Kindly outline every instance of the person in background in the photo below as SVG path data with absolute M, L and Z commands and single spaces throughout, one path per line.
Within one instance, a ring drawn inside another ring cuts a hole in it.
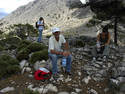
M 44 29 L 44 21 L 43 17 L 40 17 L 38 22 L 37 23 L 39 34 L 37 42 L 41 43 L 42 41 L 42 33 Z
M 69 50 L 69 46 L 64 37 L 60 32 L 60 29 L 56 27 L 52 29 L 52 35 L 49 39 L 49 49 L 48 47 L 49 58 L 51 59 L 52 63 L 52 73 L 54 78 L 58 78 L 59 76 L 58 74 L 57 61 L 60 57 L 61 58 L 65 57 L 66 59 L 66 68 L 65 66 L 66 70 L 65 73 L 69 75 L 71 75 L 71 55 Z M 62 49 L 62 46 L 64 46 L 64 49 Z
M 96 46 L 93 47 L 92 52 L 93 57 L 93 61 L 96 61 L 97 55 L 99 53 L 101 53 L 103 57 L 103 61 L 106 61 L 109 55 L 110 49 L 109 50 L 110 37 L 110 33 L 108 31 L 108 25 L 106 25 L 105 27 L 104 25 L 102 32 L 97 35 L 97 41 Z

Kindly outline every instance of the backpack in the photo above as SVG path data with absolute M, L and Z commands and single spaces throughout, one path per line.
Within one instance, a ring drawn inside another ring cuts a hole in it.
M 36 21 L 35 26 L 37 29 L 39 27 Z
M 52 73 L 48 70 L 45 68 L 40 68 L 35 72 L 34 77 L 36 80 L 46 80 L 51 78 Z

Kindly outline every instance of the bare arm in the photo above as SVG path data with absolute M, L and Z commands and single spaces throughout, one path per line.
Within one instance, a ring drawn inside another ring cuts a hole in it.
M 63 52 L 59 51 L 51 50 L 50 51 L 52 54 L 63 55 Z
M 69 51 L 69 45 L 67 41 L 65 44 L 64 42 L 64 49 L 65 51 Z
M 44 26 L 44 20 L 42 20 L 43 22 L 43 24 L 38 24 L 38 26 Z
M 97 38 L 97 42 L 101 41 L 100 40 L 100 34 L 98 34 Z
M 63 52 L 61 51 L 51 50 L 50 52 L 53 54 L 61 55 L 66 56 L 70 55 L 69 48 L 69 46 L 67 42 L 63 44 L 64 46 L 64 51 Z

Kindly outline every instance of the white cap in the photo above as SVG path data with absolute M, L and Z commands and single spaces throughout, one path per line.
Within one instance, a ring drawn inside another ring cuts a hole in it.
M 52 30 L 52 33 L 54 33 L 58 31 L 60 32 L 60 29 L 58 27 L 54 27 Z

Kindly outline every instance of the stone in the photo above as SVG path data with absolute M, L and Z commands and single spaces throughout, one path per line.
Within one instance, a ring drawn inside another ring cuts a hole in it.
M 88 81 L 92 79 L 90 78 L 92 77 L 88 76 L 86 77 L 81 81 L 83 81 L 87 84 L 90 82 Z
M 27 60 L 22 60 L 20 63 L 20 68 L 23 69 L 27 62 Z
M 93 89 L 91 89 L 87 92 L 89 92 L 89 94 L 98 94 L 98 92 Z
M 14 91 L 16 89 L 13 87 L 7 87 L 1 90 L 0 91 L 1 93 L 5 93 L 10 91 Z
M 70 94 L 67 92 L 60 92 L 57 94 Z

